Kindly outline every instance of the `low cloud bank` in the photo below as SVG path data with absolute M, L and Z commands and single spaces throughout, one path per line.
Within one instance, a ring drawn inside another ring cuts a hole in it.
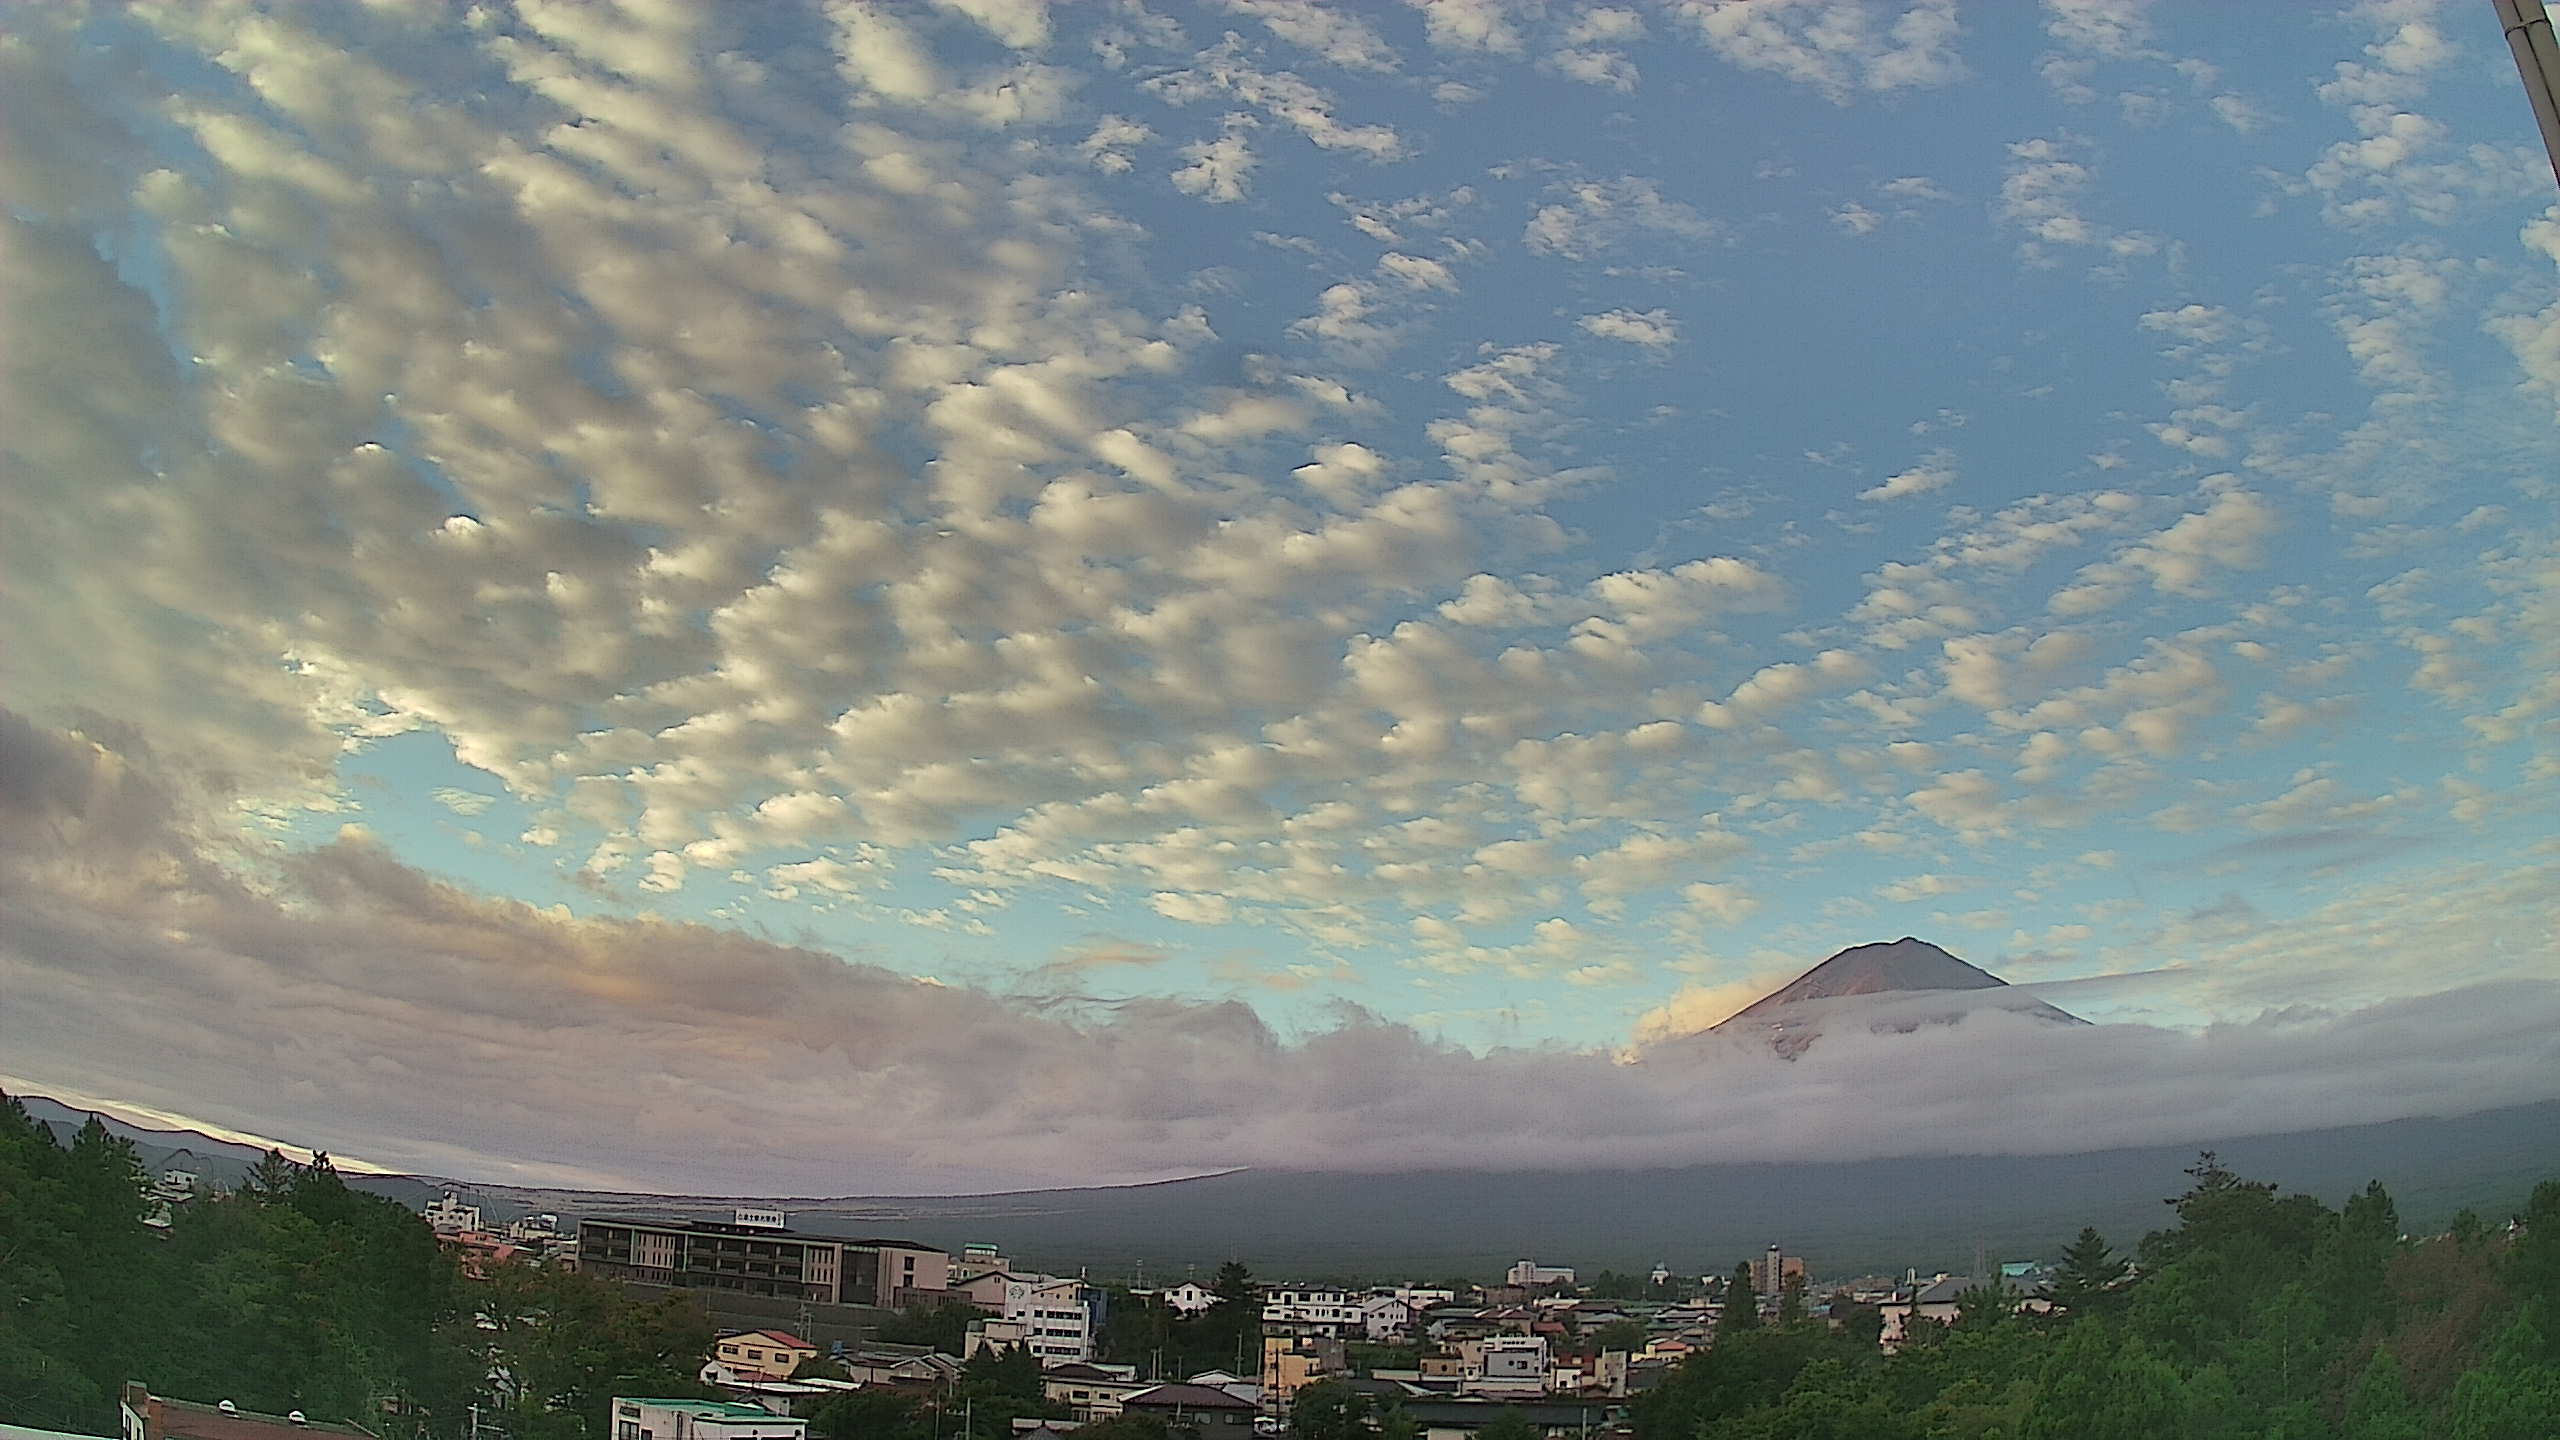
M 220 802 L 192 779 L 160 769 L 132 737 L 48 731 L 0 710 L 0 1056 L 23 1079 L 345 1151 L 385 1165 L 497 1180 L 716 1192 L 881 1193 L 1126 1181 L 1244 1166 L 1392 1171 L 1425 1167 L 1624 1166 L 1961 1152 L 2047 1153 L 2449 1114 L 2560 1097 L 2560 983 L 2504 981 L 2337 1013 L 2283 1013 L 2194 1033 L 2138 1026 L 2061 1027 L 1986 1007 L 1953 1024 L 1881 1036 L 1844 1023 L 1792 1063 L 1745 1038 L 1698 1035 L 1655 1043 L 1632 1059 L 1555 1048 L 1474 1054 L 1355 1010 L 1321 1033 L 1284 1038 L 1241 1002 L 1000 996 L 690 923 L 579 916 L 471 894 L 400 863 L 356 831 L 315 849 L 264 854 L 192 818 Z

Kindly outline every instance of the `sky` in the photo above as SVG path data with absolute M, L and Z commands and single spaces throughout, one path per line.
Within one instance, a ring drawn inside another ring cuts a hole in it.
M 0 1081 L 470 1178 L 876 1194 L 1148 1179 L 1243 1165 L 1635 1164 L 2149 1143 L 2560 1099 L 2560 194 L 2487 5 L 1885 0 L 940 2 L 64 3 L 0 15 Z M 1915 934 L 2100 1023 L 2067 1033 L 1998 1013 L 1909 1036 L 1831 1036 L 1793 1063 L 1700 1031 L 1839 948 Z

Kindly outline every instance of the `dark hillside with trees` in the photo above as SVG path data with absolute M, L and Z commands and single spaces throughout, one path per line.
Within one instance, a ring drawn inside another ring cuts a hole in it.
M 2190 1188 L 2171 1200 L 2174 1224 L 2144 1235 L 2126 1256 L 2088 1229 L 2065 1251 L 2052 1314 L 2019 1313 L 2016 1297 L 1968 1291 L 1952 1327 L 1922 1321 L 1895 1355 L 1821 1321 L 1731 1325 L 1631 1407 L 1637 1440 L 2345 1440 L 2551 1440 L 2560 1421 L 2560 1180 L 2537 1186 L 2518 1234 L 2465 1213 L 2446 1236 L 2404 1240 L 2393 1199 L 2376 1183 L 2349 1197 L 2341 1210 L 2230 1171 L 2209 1153 L 2188 1170 Z
M 712 1334 L 700 1311 L 680 1296 L 641 1301 L 618 1286 L 564 1270 L 501 1267 L 487 1283 L 465 1282 L 418 1215 L 396 1202 L 350 1188 L 322 1155 L 304 1167 L 271 1152 L 232 1187 L 179 1207 L 165 1233 L 146 1226 L 145 1182 L 132 1145 L 93 1120 L 64 1145 L 11 1097 L 0 1099 L 0 1422 L 102 1436 L 117 1433 L 116 1396 L 128 1378 L 177 1398 L 231 1399 L 246 1409 L 358 1422 L 388 1437 L 463 1436 L 471 1403 L 482 1404 L 482 1432 L 535 1440 L 594 1440 L 606 1434 L 605 1406 L 612 1393 L 705 1394 L 695 1377 Z

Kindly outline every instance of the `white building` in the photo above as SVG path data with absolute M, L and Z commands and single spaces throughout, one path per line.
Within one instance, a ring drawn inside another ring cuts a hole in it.
M 1220 1298 L 1216 1293 L 1193 1282 L 1187 1281 L 1181 1285 L 1159 1291 L 1159 1297 L 1166 1306 L 1183 1315 L 1196 1315 L 1204 1312 L 1219 1302 Z
M 1401 1337 L 1409 1330 L 1417 1311 L 1411 1302 L 1393 1293 L 1374 1293 L 1360 1298 L 1358 1302 L 1364 1336 L 1375 1343 Z
M 807 1440 L 808 1421 L 779 1415 L 759 1405 L 721 1401 L 616 1397 L 613 1402 L 614 1440 Z
M 1509 1285 L 1522 1288 L 1537 1288 L 1553 1285 L 1570 1285 L 1575 1283 L 1575 1271 L 1570 1267 L 1553 1267 L 1537 1265 L 1533 1260 L 1521 1259 L 1507 1273 L 1506 1279 Z
M 1547 1339 L 1542 1336 L 1501 1335 L 1469 1343 L 1461 1349 L 1468 1359 L 1461 1376 L 1460 1393 L 1491 1396 L 1535 1396 L 1545 1393 L 1548 1384 L 1549 1356 Z
M 481 1213 L 479 1207 L 463 1203 L 454 1192 L 448 1191 L 422 1209 L 422 1215 L 435 1233 L 445 1235 L 479 1231 L 481 1227 Z
M 559 1216 L 554 1213 L 545 1212 L 521 1217 L 509 1223 L 505 1232 L 507 1238 L 520 1244 L 547 1245 L 559 1242 L 567 1238 L 559 1227 Z
M 1333 1331 L 1354 1330 L 1365 1331 L 1364 1311 L 1360 1300 L 1339 1289 L 1291 1287 L 1265 1291 L 1262 1319 L 1266 1323 Z
M 1093 1354 L 1093 1318 L 1090 1292 L 1081 1280 L 1037 1275 L 1007 1275 L 1001 1317 L 1019 1327 L 1019 1339 L 1043 1365 L 1090 1361 Z

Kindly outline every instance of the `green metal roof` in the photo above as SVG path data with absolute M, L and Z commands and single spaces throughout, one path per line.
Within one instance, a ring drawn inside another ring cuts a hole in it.
M 699 1415 L 717 1415 L 725 1418 L 767 1420 L 787 1420 L 792 1417 L 779 1416 L 760 1406 L 739 1402 L 685 1398 L 661 1398 L 616 1396 L 613 1403 L 678 1408 Z

